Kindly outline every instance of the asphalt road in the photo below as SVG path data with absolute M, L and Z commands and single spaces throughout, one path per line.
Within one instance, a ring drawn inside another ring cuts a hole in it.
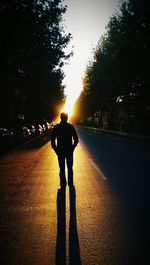
M 61 190 L 59 184 L 59 173 L 57 160 L 56 156 L 50 146 L 50 142 L 43 141 L 39 144 L 30 144 L 19 149 L 12 151 L 8 154 L 0 158 L 0 264 L 5 265 L 53 265 L 57 264 L 64 265 L 126 265 L 147 264 L 149 241 L 148 229 L 149 225 L 149 181 L 150 143 L 97 133 L 89 130 L 78 128 L 80 143 L 74 153 L 74 188 L 70 189 L 67 187 L 65 191 Z

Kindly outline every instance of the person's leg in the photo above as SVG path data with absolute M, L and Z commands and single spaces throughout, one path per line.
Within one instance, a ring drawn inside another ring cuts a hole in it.
M 65 170 L 65 155 L 61 154 L 59 154 L 58 157 L 59 166 L 60 170 L 60 175 L 59 173 L 60 179 L 60 186 L 62 187 L 66 186 Z
M 67 161 L 68 175 L 68 184 L 69 186 L 73 186 L 73 152 L 69 152 L 71 153 L 68 153 L 66 157 Z

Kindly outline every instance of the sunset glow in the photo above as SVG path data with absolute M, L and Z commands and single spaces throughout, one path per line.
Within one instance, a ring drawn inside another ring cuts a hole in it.
M 66 102 L 64 108 L 63 107 L 62 112 L 64 112 L 68 113 L 68 114 L 70 117 L 73 113 L 73 107 L 76 99 L 73 94 L 71 98 L 71 95 L 69 95 L 66 100 Z
M 70 60 L 69 64 L 65 65 L 63 69 L 65 76 L 63 83 L 65 87 L 65 93 L 67 97 L 66 103 L 64 109 L 69 115 L 72 112 L 74 103 L 79 96 L 82 89 L 83 89 L 82 82 L 86 68 L 87 65 L 91 58 L 92 58 L 93 50 L 96 46 L 100 38 L 106 31 L 106 26 L 110 18 L 117 7 L 119 0 L 92 0 L 94 1 L 86 0 L 64 0 L 64 2 L 68 7 L 66 12 L 64 15 L 64 21 L 65 29 L 66 33 L 71 33 L 73 38 L 70 43 L 66 51 L 68 54 L 72 49 L 74 55 Z

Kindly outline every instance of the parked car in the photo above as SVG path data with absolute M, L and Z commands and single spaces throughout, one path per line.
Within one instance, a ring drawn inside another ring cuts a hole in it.
M 51 126 L 49 122 L 46 122 L 47 131 L 48 130 L 52 129 L 51 128 Z
M 42 124 L 43 134 L 46 130 L 46 128 L 45 124 Z
M 9 128 L 4 127 L 0 127 L 0 147 L 1 151 L 5 150 L 12 146 L 13 146 L 14 139 L 13 135 L 14 136 L 13 130 Z
M 20 142 L 20 141 L 29 139 L 31 137 L 31 133 L 29 128 L 26 126 L 18 126 L 14 128 L 14 134 L 16 141 L 16 142 Z
M 51 128 L 51 126 L 49 122 L 47 121 L 44 122 L 44 123 L 46 131 L 50 130 Z
M 0 127 L 0 137 L 6 137 L 13 136 L 13 131 L 10 129 L 4 127 Z
M 30 131 L 32 137 L 34 137 L 36 134 L 36 128 L 33 124 L 29 124 L 28 126 L 27 124 L 27 127 Z
M 38 124 L 35 126 L 36 130 L 36 134 L 38 135 L 42 135 L 43 131 L 42 125 L 40 124 Z
M 23 137 L 26 139 L 30 138 L 31 134 L 31 132 L 29 128 L 25 126 L 22 126 L 22 129 Z

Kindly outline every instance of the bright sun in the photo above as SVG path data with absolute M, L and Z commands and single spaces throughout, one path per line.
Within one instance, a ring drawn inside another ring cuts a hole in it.
M 82 85 L 82 78 L 81 74 L 84 73 L 84 68 L 83 66 L 79 68 L 79 62 L 81 62 L 79 59 L 77 60 L 73 58 L 72 59 L 71 64 L 71 68 L 69 64 L 65 67 L 64 68 L 66 75 L 66 76 L 63 83 L 65 86 L 65 93 L 67 97 L 66 100 L 64 108 L 62 111 L 66 112 L 71 116 L 73 113 L 73 109 L 75 102 L 79 96 L 83 88 Z M 78 54 L 79 56 L 79 53 Z M 77 58 L 77 55 L 76 56 Z
M 62 111 L 68 113 L 68 115 L 72 115 L 73 113 L 73 108 L 75 101 L 75 99 L 73 95 L 71 98 L 71 95 L 68 95 L 66 101 L 65 105 Z

